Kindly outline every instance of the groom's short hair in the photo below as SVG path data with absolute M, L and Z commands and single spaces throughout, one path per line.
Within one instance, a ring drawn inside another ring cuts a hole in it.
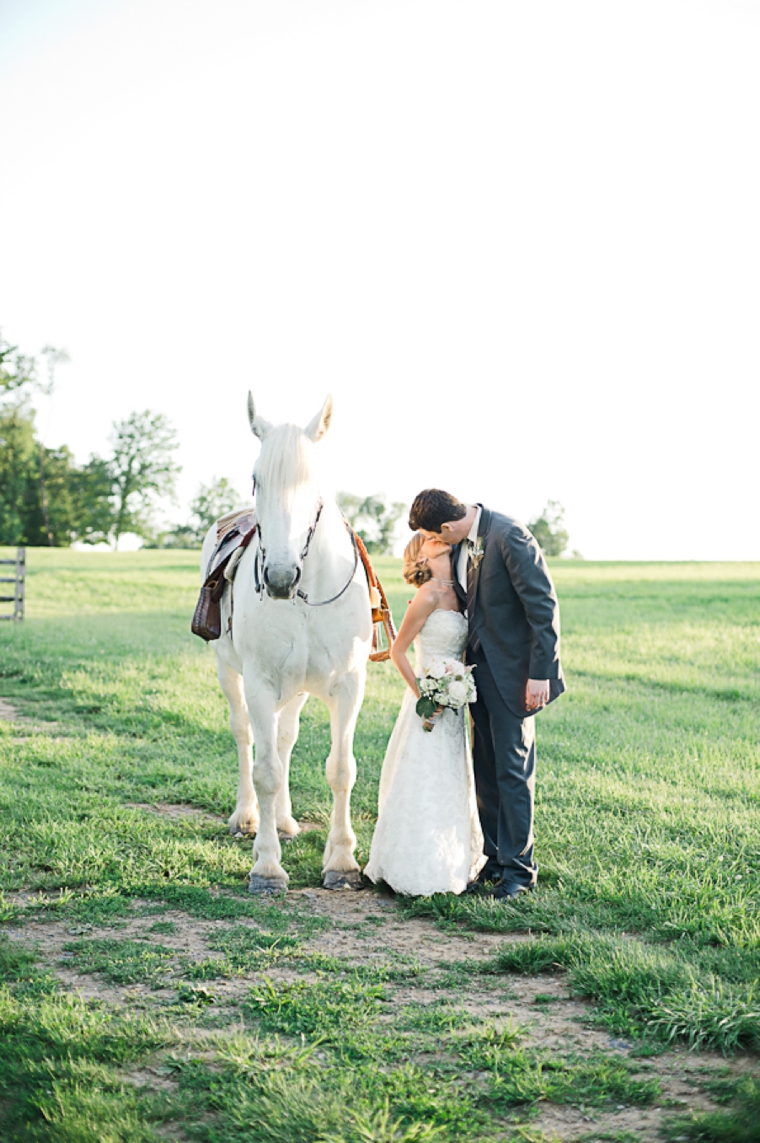
M 415 498 L 411 507 L 408 521 L 410 529 L 415 530 L 422 529 L 429 532 L 440 533 L 443 524 L 449 522 L 463 518 L 467 511 L 467 506 L 447 492 L 439 489 L 426 489 L 419 493 Z

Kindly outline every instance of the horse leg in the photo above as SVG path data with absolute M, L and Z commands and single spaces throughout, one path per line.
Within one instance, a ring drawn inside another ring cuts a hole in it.
M 249 888 L 252 893 L 268 894 L 285 891 L 289 877 L 280 863 L 281 847 L 277 832 L 277 806 L 283 780 L 283 766 L 277 750 L 278 725 L 275 695 L 256 680 L 245 679 L 245 693 L 255 737 L 256 747 L 253 768 L 254 780 L 260 803 L 260 823 L 253 847 L 254 864 L 250 876 Z
M 353 737 L 364 689 L 364 673 L 356 671 L 346 675 L 329 703 L 332 743 L 326 766 L 326 776 L 333 793 L 333 804 L 330 829 L 323 858 L 324 887 L 330 889 L 356 889 L 362 887 L 360 868 L 354 857 L 356 838 L 350 821 L 350 796 L 356 777 L 356 763 L 353 751 Z
M 236 806 L 228 821 L 229 828 L 232 833 L 255 834 L 259 826 L 259 814 L 257 800 L 252 778 L 252 755 L 253 735 L 245 699 L 242 675 L 218 656 L 217 661 L 217 673 L 221 689 L 228 702 L 230 710 L 230 726 L 237 745 L 239 770 L 239 777 Z
M 291 754 L 298 736 L 300 712 L 308 696 L 303 693 L 298 694 L 285 705 L 279 713 L 277 735 L 277 750 L 283 770 L 283 777 L 276 805 L 276 815 L 277 829 L 287 839 L 297 836 L 300 832 L 300 828 L 293 816 L 289 788 L 289 773 Z

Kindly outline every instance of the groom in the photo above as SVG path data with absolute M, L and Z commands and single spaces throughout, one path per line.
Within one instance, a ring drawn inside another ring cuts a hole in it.
M 478 804 L 487 861 L 479 876 L 478 883 L 496 882 L 491 894 L 498 899 L 514 899 L 535 887 L 538 868 L 534 860 L 533 820 L 535 780 L 535 730 L 532 716 L 566 689 L 559 659 L 559 611 L 556 593 L 540 547 L 530 532 L 513 518 L 491 511 L 479 504 L 465 505 L 445 491 L 429 488 L 416 496 L 410 511 L 409 528 L 453 545 L 454 588 L 467 610 L 469 628 L 467 662 L 474 665 L 478 699 L 471 709 L 474 726 L 473 760 Z

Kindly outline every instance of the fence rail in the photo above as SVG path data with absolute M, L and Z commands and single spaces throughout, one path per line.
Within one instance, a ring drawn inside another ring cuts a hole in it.
M 14 595 L 0 595 L 0 603 L 14 603 L 13 614 L 0 614 L 0 620 L 21 621 L 24 617 L 25 581 L 25 547 L 18 547 L 15 559 L 0 559 L 0 565 L 9 565 L 15 567 L 15 574 L 11 576 L 0 576 L 0 584 L 9 583 L 14 584 Z

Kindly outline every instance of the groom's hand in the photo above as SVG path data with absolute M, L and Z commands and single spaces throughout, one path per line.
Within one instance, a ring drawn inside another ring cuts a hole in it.
M 535 710 L 539 709 L 549 701 L 549 692 L 550 694 L 549 680 L 537 680 L 529 679 L 526 688 L 526 707 L 530 710 Z

